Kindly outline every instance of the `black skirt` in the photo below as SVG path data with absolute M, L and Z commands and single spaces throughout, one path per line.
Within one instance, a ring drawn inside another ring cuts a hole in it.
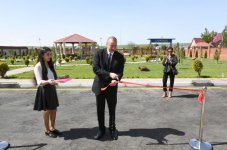
M 56 89 L 56 86 L 54 85 L 48 85 L 50 84 L 43 86 L 39 86 L 37 91 L 34 105 L 34 110 L 40 111 L 43 110 L 52 109 L 56 109 L 59 105 Z

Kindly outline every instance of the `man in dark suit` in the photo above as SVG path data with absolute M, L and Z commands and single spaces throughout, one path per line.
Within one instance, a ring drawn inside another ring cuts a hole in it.
M 117 39 L 112 36 L 107 39 L 107 43 L 106 44 L 107 48 L 105 49 L 100 50 L 94 55 L 93 60 L 93 70 L 96 75 L 93 83 L 92 90 L 95 94 L 96 96 L 97 114 L 98 118 L 99 130 L 97 134 L 94 138 L 98 140 L 102 138 L 105 134 L 106 129 L 105 126 L 105 116 L 104 118 L 105 110 L 105 102 L 106 100 L 108 105 L 109 111 L 109 127 L 110 135 L 113 140 L 117 140 L 118 138 L 118 134 L 115 123 L 115 112 L 117 101 L 117 92 L 118 86 L 117 81 L 121 80 L 122 76 L 123 76 L 124 64 L 125 60 L 123 55 L 117 51 L 116 52 L 117 43 Z M 106 87 L 106 86 L 110 84 L 110 85 L 105 91 L 101 91 L 101 88 Z

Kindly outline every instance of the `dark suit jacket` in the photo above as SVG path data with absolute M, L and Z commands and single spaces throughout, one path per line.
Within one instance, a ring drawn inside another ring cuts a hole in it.
M 165 73 L 172 72 L 172 69 L 176 67 L 174 66 L 176 66 L 178 62 L 177 57 L 176 55 L 172 54 L 171 58 L 170 56 L 170 62 L 171 60 L 172 64 L 169 63 L 165 64 L 166 60 L 168 59 L 167 56 L 165 56 L 162 62 L 162 63 L 164 67 L 163 73 L 164 72 Z
M 120 81 L 123 75 L 124 65 L 125 62 L 124 57 L 121 53 L 120 53 L 117 51 L 115 51 L 112 57 L 111 65 L 111 69 L 109 71 L 108 68 L 108 56 L 107 49 L 101 49 L 103 50 L 99 50 L 93 57 L 93 71 L 96 75 L 93 82 L 92 91 L 97 95 L 101 93 L 101 88 L 105 87 L 106 86 L 110 83 L 112 79 L 110 77 L 110 72 L 118 74 L 118 77 Z

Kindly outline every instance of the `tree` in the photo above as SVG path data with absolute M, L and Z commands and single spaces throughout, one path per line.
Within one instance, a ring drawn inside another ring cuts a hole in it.
M 194 60 L 192 63 L 192 68 L 197 72 L 199 77 L 201 76 L 202 68 L 203 70 L 203 65 L 201 61 L 199 60 Z
M 5 62 L 0 62 L 0 75 L 3 79 L 6 73 L 9 69 L 8 64 Z
M 166 50 L 167 48 L 167 46 L 166 45 L 162 45 L 161 48 L 162 50 Z
M 214 56 L 214 60 L 216 60 L 217 64 L 220 58 L 220 54 L 216 48 L 216 50 Z
M 26 66 L 28 67 L 29 63 L 29 60 L 27 59 L 24 61 Z
M 190 57 L 191 59 L 192 55 L 192 50 L 190 50 L 189 58 Z
M 60 58 L 58 58 L 58 62 L 61 67 L 62 59 Z
M 196 51 L 195 56 L 195 58 L 198 58 L 198 51 Z
M 54 46 L 54 44 L 51 50 L 52 54 L 52 60 L 54 64 L 56 64 L 57 58 L 56 50 Z
M 222 45 L 223 47 L 227 47 L 227 26 L 225 26 L 225 28 L 222 33 Z
M 15 59 L 13 57 L 10 61 L 12 65 L 14 65 Z
M 209 44 L 213 41 L 213 39 L 215 32 L 213 31 L 209 32 L 207 28 L 205 28 L 205 32 L 203 33 L 201 33 L 201 37 L 203 40 L 205 42 Z M 208 50 L 210 50 L 210 44 L 208 47 Z M 210 59 L 210 54 L 209 57 Z
M 180 53 L 179 51 L 180 55 L 181 62 L 183 65 L 183 61 L 185 58 L 185 51 L 183 47 L 180 48 Z
M 178 59 L 178 60 L 180 64 L 181 59 L 180 54 L 181 56 L 180 50 L 180 46 L 178 42 L 176 43 L 178 44 L 174 45 L 174 50 Z
M 178 60 L 179 63 L 183 64 L 183 59 L 185 59 L 185 52 L 183 47 L 180 47 L 180 44 L 178 43 L 174 46 L 174 50 L 177 56 Z
M 204 58 L 207 58 L 207 51 L 205 51 Z
M 204 42 L 209 43 L 213 41 L 213 39 L 215 32 L 213 31 L 209 32 L 207 28 L 205 28 L 205 32 L 203 33 L 201 33 L 201 38 L 202 38 Z
M 131 48 L 135 47 L 136 44 L 135 43 L 131 41 L 131 42 L 128 43 L 128 44 L 129 49 L 133 49 Z

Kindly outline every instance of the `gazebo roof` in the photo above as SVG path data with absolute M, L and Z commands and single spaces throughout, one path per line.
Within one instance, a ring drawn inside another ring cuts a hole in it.
M 55 41 L 53 42 L 56 43 L 96 43 L 96 42 L 90 39 L 85 37 L 78 34 L 75 34 L 68 36 Z

